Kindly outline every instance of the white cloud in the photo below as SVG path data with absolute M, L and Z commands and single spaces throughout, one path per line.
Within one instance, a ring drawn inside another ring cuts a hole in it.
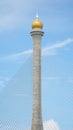
M 50 46 L 44 47 L 42 51 L 42 55 L 44 56 L 51 55 L 56 55 L 56 50 L 65 46 L 72 43 L 73 45 L 73 38 L 69 38 L 63 41 L 59 42 L 58 42 Z
M 69 38 L 61 42 L 56 43 L 49 47 L 51 49 L 60 48 L 67 45 L 68 44 L 72 43 L 73 42 L 73 38 Z
M 42 56 L 49 56 L 56 55 L 56 50 L 65 46 L 69 44 L 73 43 L 73 38 L 69 38 L 61 42 L 58 42 L 50 46 L 49 46 L 42 48 Z M 19 61 L 23 60 L 24 56 L 30 56 L 28 55 L 32 54 L 33 50 L 31 49 L 27 50 L 25 50 L 25 51 L 14 54 L 6 56 L 0 57 L 0 62 L 5 61 Z
M 30 55 L 32 53 L 32 49 L 31 49 L 29 50 L 28 50 L 18 53 L 6 56 L 0 57 L 0 61 L 17 61 L 22 60 L 24 57 L 25 56 Z M 21 58 L 22 58 L 22 59 L 21 59 Z
M 49 121 L 45 121 L 44 124 L 44 130 L 60 130 L 59 126 L 57 122 L 53 120 L 47 120 Z
M 56 55 L 56 53 L 55 49 L 50 49 L 48 45 L 46 48 L 45 46 L 42 50 L 42 56 L 51 56 Z

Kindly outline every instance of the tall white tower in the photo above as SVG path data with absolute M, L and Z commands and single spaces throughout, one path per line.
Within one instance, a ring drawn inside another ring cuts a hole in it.
M 41 21 L 39 19 L 37 14 L 35 21 L 32 23 L 32 30 L 31 35 L 33 39 L 33 107 L 32 122 L 32 126 L 31 130 L 43 130 L 42 116 L 41 107 L 41 40 L 44 33 L 42 30 L 43 26 Z

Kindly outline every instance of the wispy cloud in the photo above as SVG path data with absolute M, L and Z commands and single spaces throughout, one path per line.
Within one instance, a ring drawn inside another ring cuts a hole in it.
M 51 49 L 60 48 L 69 44 L 73 42 L 73 38 L 69 38 L 61 42 L 56 43 L 49 47 Z
M 59 49 L 64 47 L 70 44 L 73 44 L 73 38 L 69 38 L 65 40 L 60 42 L 55 43 L 49 46 L 47 46 L 43 48 L 42 49 L 42 56 L 51 56 L 56 55 L 56 51 Z M 24 55 L 25 57 L 30 55 L 31 53 L 32 55 L 33 50 L 31 49 L 27 50 L 25 50 L 25 51 L 14 54 L 6 56 L 0 57 L 0 62 L 5 61 L 20 61 L 24 59 Z
M 65 40 L 64 41 L 58 42 L 50 46 L 44 47 L 42 51 L 42 55 L 44 56 L 51 55 L 56 55 L 56 50 L 63 47 L 68 45 L 72 43 L 73 43 L 73 38 L 69 38 Z
M 24 56 L 28 56 L 32 53 L 32 49 L 29 49 L 31 50 L 27 50 L 19 53 L 14 54 L 1 57 L 0 56 L 0 61 L 18 61 L 21 60 L 19 61 L 23 60 Z

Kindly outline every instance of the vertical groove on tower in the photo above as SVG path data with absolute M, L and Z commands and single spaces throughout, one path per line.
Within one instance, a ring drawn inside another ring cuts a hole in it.
M 38 28 L 39 26 L 36 28 L 36 27 L 33 29 L 32 30 L 31 35 L 33 39 L 33 107 L 32 122 L 32 126 L 31 130 L 43 130 L 42 116 L 41 107 L 41 39 L 43 35 L 42 28 Z

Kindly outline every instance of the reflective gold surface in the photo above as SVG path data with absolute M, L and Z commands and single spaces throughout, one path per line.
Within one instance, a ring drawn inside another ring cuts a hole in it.
M 32 24 L 32 29 L 37 28 L 41 28 L 42 30 L 43 26 L 43 25 L 41 21 L 37 18 L 36 19 Z

